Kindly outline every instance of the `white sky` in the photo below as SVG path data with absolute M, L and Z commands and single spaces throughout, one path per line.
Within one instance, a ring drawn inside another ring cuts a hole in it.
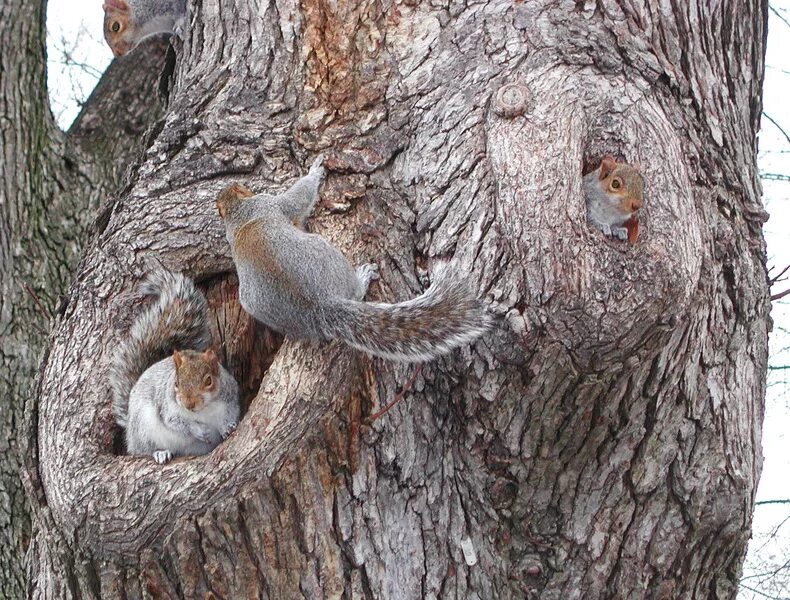
M 113 56 L 102 38 L 102 12 L 100 1 L 49 0 L 48 19 L 49 86 L 53 112 L 63 128 L 67 128 L 80 111 L 80 102 L 85 100 Z M 769 375 L 763 442 L 765 461 L 757 500 L 790 499 L 790 404 L 787 399 L 790 385 L 790 295 L 784 300 L 775 302 L 773 308 L 774 330 L 770 341 L 772 366 L 788 365 L 788 371 L 772 371 Z M 738 600 L 750 600 L 767 597 L 790 598 L 790 585 L 772 589 L 758 577 L 750 577 L 766 570 L 761 561 L 771 558 L 780 565 L 790 558 L 790 505 L 757 506 L 754 522 L 754 536 L 744 573 L 746 585 L 759 588 L 763 595 L 742 590 Z M 772 12 L 769 17 L 769 30 L 764 97 L 764 112 L 776 121 L 790 136 L 790 112 L 787 107 L 790 93 L 790 0 L 771 0 L 771 5 L 787 22 Z M 790 263 L 790 181 L 764 181 L 764 203 L 771 217 L 764 229 L 768 245 L 769 263 L 777 271 Z M 758 159 L 761 173 L 790 175 L 790 141 L 764 117 Z M 790 287 L 790 276 L 787 282 L 778 284 L 774 293 Z

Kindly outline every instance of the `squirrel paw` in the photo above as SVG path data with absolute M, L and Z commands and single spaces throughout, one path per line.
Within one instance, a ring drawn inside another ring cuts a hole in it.
M 610 237 L 612 236 L 611 226 L 606 223 L 597 223 L 598 228 L 602 231 L 605 236 Z
M 153 453 L 153 458 L 157 463 L 161 465 L 166 463 L 172 460 L 173 456 L 171 451 L 167 450 L 158 450 Z
M 176 21 L 174 25 L 173 30 L 174 35 L 178 37 L 179 39 L 183 40 L 184 35 L 185 18 L 181 17 Z
M 371 282 L 379 279 L 379 269 L 377 264 L 373 263 L 367 263 L 357 267 L 356 271 L 357 277 L 360 283 L 361 291 L 361 295 L 360 299 L 364 298 L 365 295 Z
M 628 229 L 624 227 L 612 227 L 611 232 L 612 236 L 617 238 L 622 241 L 626 241 L 628 238 Z
M 323 165 L 324 155 L 320 154 L 313 162 L 309 170 L 308 175 L 311 176 L 316 176 L 319 180 L 323 180 L 325 176 L 325 169 Z
M 238 422 L 233 422 L 226 425 L 221 433 L 223 440 L 228 438 L 238 427 Z

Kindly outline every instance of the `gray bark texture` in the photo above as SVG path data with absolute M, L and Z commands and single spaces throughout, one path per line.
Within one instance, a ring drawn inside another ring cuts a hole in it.
M 44 28 L 45 2 L 22 0 L 0 1 L 0 598 L 23 598 L 25 586 L 24 556 L 31 537 L 29 511 L 20 477 L 27 440 L 23 439 L 25 404 L 34 399 L 32 391 L 52 320 L 71 277 L 99 201 L 117 188 L 130 160 L 139 152 L 140 139 L 160 110 L 156 94 L 157 69 L 162 60 L 164 45 L 160 44 L 142 51 L 135 61 L 111 66 L 70 131 L 65 134 L 57 128 L 50 112 L 46 86 L 45 33 Z
M 655 0 L 473 1 L 300 0 L 192 0 L 167 110 L 148 149 L 89 242 L 42 364 L 37 411 L 29 411 L 25 479 L 36 527 L 27 562 L 31 598 L 232 598 L 461 599 L 734 598 L 750 531 L 754 494 L 761 467 L 760 441 L 770 320 L 761 208 L 755 158 L 760 113 L 767 4 L 766 0 L 671 3 Z M 259 191 L 281 190 L 300 175 L 318 153 L 324 153 L 329 174 L 311 228 L 335 242 L 353 262 L 377 261 L 383 278 L 372 289 L 373 299 L 398 302 L 418 294 L 437 258 L 463 270 L 497 319 L 496 328 L 471 347 L 424 366 L 401 403 L 373 422 L 368 419 L 405 388 L 415 368 L 369 359 L 336 344 L 282 342 L 245 318 L 235 299 L 233 267 L 213 199 L 222 187 L 237 180 Z M 215 345 L 254 397 L 237 432 L 210 455 L 166 464 L 118 455 L 107 381 L 108 359 L 140 308 L 134 287 L 155 263 L 186 272 L 201 281 L 217 314 Z M 635 247 L 607 239 L 586 224 L 581 179 L 607 152 L 641 165 L 646 184 L 641 236 Z

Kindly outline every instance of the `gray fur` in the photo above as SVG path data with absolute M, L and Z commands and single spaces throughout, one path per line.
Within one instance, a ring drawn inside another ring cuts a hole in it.
M 239 416 L 238 385 L 230 373 L 220 365 L 220 378 L 214 395 L 204 394 L 204 404 L 200 410 L 192 411 L 185 409 L 176 399 L 175 365 L 171 356 L 156 363 L 145 371 L 131 390 L 128 405 L 128 416 L 125 434 L 127 453 L 137 455 L 149 455 L 162 464 L 174 456 L 207 454 L 235 429 Z
M 186 0 L 127 0 L 130 7 L 130 19 L 134 26 L 134 41 L 132 48 L 136 47 L 139 43 L 148 38 L 156 35 L 175 32 L 180 35 L 184 25 L 186 16 Z
M 261 195 L 241 201 L 225 214 L 226 231 L 239 277 L 241 304 L 246 311 L 268 326 L 292 338 L 327 340 L 339 339 L 364 352 L 398 361 L 429 361 L 479 337 L 490 326 L 490 319 L 460 276 L 451 276 L 448 269 L 437 269 L 432 287 L 418 298 L 394 305 L 360 302 L 370 282 L 378 276 L 376 266 L 365 265 L 356 270 L 340 251 L 323 238 L 293 226 L 293 222 L 309 214 L 316 202 L 324 171 L 319 158 L 307 174 L 282 195 L 274 197 Z M 252 222 L 262 231 L 266 246 L 273 252 L 275 266 L 266 270 L 251 262 L 249 257 L 240 257 L 236 251 L 236 234 L 242 226 Z
M 627 240 L 628 230 L 623 225 L 630 215 L 624 217 L 622 212 L 619 208 L 619 200 L 615 197 L 605 193 L 600 184 L 599 178 L 600 168 L 589 173 L 583 177 L 583 184 L 587 210 L 587 217 L 589 222 L 609 237 L 616 237 L 621 240 Z
M 239 416 L 238 387 L 232 376 L 220 365 L 220 381 L 214 394 L 203 394 L 204 404 L 200 411 L 188 411 L 177 401 L 175 389 L 175 365 L 170 354 L 175 350 L 204 350 L 210 345 L 211 339 L 208 323 L 208 306 L 205 298 L 190 279 L 182 275 L 162 270 L 150 274 L 140 287 L 140 293 L 154 297 L 154 301 L 138 318 L 124 340 L 120 342 L 111 360 L 109 378 L 113 396 L 113 410 L 117 423 L 125 429 L 126 446 L 129 453 L 152 455 L 160 463 L 173 456 L 207 453 L 234 429 Z
M 208 323 L 208 306 L 204 297 L 196 288 L 192 280 L 183 275 L 162 270 L 151 273 L 139 288 L 141 294 L 154 297 L 154 302 L 137 319 L 125 339 L 120 342 L 111 360 L 109 377 L 113 395 L 113 411 L 117 422 L 122 428 L 126 426 L 128 400 L 131 389 L 145 370 L 154 363 L 171 354 L 174 349 L 206 350 L 211 341 Z

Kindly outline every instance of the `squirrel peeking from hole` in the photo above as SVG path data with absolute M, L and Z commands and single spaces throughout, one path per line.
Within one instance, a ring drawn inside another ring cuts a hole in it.
M 638 213 L 643 204 L 644 180 L 637 166 L 617 162 L 612 156 L 606 155 L 598 168 L 583 177 L 583 185 L 586 202 L 587 216 L 588 221 L 607 236 L 616 238 L 634 245 L 639 235 Z

